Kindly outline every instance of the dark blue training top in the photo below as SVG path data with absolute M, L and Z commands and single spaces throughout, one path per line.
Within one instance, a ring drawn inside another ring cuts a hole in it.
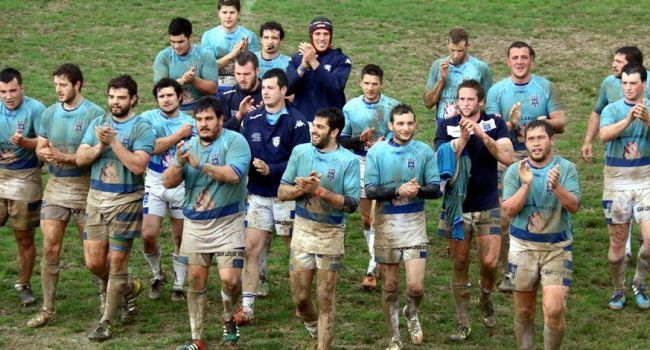
M 344 92 L 345 86 L 351 70 L 352 63 L 349 57 L 342 53 L 341 49 L 328 49 L 327 51 L 318 54 L 319 67 L 315 70 L 308 70 L 301 78 L 296 72 L 302 61 L 302 56 L 299 52 L 292 56 L 287 69 L 287 74 L 289 81 L 289 91 L 286 95 L 295 94 L 294 105 L 305 117 L 309 121 L 313 121 L 315 112 L 321 108 L 332 107 L 336 107 L 342 109 L 346 102 Z
M 485 144 L 474 135 L 471 135 L 465 149 L 469 154 L 471 162 L 471 170 L 467 190 L 467 195 L 463 204 L 463 212 L 473 212 L 493 209 L 499 207 L 498 194 L 497 160 L 490 153 Z M 435 142 L 436 151 L 442 144 L 452 141 L 460 136 L 460 130 L 459 123 L 462 116 L 458 115 L 451 118 L 443 120 L 439 123 L 436 131 Z M 503 119 L 495 116 L 486 114 L 483 111 L 478 122 L 492 139 L 497 140 L 503 138 L 509 138 L 509 132 Z
M 267 112 L 263 106 L 245 115 L 242 121 L 240 132 L 247 141 L 251 150 L 252 158 L 257 158 L 266 162 L 270 170 L 269 175 L 263 176 L 251 165 L 249 169 L 248 189 L 250 193 L 267 197 L 276 197 L 280 182 L 290 156 L 294 147 L 300 144 L 310 142 L 309 126 L 302 114 L 294 107 L 287 103 L 286 108 L 287 113 L 281 115 L 275 124 L 271 125 L 267 119 Z
M 262 100 L 261 93 L 262 85 L 260 80 L 258 86 L 254 91 L 246 92 L 242 90 L 237 84 L 228 90 L 217 93 L 216 97 L 222 105 L 224 120 L 224 127 L 238 132 L 240 122 L 234 117 L 238 112 L 241 101 L 248 96 L 252 96 L 255 105 L 259 104 Z

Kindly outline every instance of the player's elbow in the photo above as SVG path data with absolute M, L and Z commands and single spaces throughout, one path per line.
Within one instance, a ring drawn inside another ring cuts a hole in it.
M 359 199 L 357 198 L 352 197 L 348 196 L 344 196 L 344 201 L 341 209 L 346 212 L 348 213 L 352 213 L 356 211 L 358 207 L 359 203 Z

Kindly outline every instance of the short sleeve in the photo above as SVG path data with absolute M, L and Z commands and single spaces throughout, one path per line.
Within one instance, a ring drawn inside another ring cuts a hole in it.
M 168 63 L 165 58 L 167 57 L 166 49 L 159 52 L 154 61 L 153 68 L 153 82 L 155 83 L 159 81 L 160 79 L 169 77 L 169 68 Z
M 359 159 L 355 156 L 353 156 L 346 170 L 344 178 L 344 182 L 343 195 L 354 198 L 358 200 L 360 196 L 360 170 Z
M 366 156 L 365 172 L 364 179 L 365 186 L 374 185 L 380 185 L 379 165 L 376 154 L 379 148 L 377 147 L 372 147 L 368 152 Z
M 133 143 L 133 151 L 143 151 L 149 154 L 153 153 L 155 142 L 155 135 L 152 126 L 147 120 L 143 120 L 138 122 L 134 140 Z
M 230 166 L 238 175 L 240 179 L 246 175 L 249 171 L 249 166 L 251 162 L 251 152 L 248 144 L 244 137 L 237 133 L 233 133 L 233 141 L 226 154 L 225 160 L 225 164 Z
M 295 185 L 294 180 L 297 175 L 297 164 L 299 156 L 297 150 L 301 148 L 295 147 L 292 152 L 287 164 L 287 166 L 282 176 L 281 182 L 290 185 Z
M 514 195 L 519 188 L 520 184 L 518 172 L 518 169 L 520 162 L 524 162 L 527 160 L 521 160 L 510 165 L 506 171 L 503 182 L 503 199 L 504 201 Z
M 432 89 L 438 79 L 439 74 L 440 66 L 439 60 L 437 60 L 432 63 L 426 85 L 426 89 L 428 90 Z
M 218 66 L 217 62 L 211 54 L 207 49 L 201 49 L 201 58 L 202 64 L 200 73 L 200 77 L 205 80 L 217 82 L 219 78 L 218 71 Z
M 440 182 L 439 169 L 437 164 L 437 160 L 433 151 L 430 146 L 426 145 L 425 158 L 425 177 L 426 185 L 433 184 L 439 184 Z
M 97 141 L 95 131 L 95 129 L 101 119 L 102 118 L 98 118 L 94 120 L 93 120 L 88 127 L 82 139 L 81 144 L 86 144 L 92 146 L 96 145 Z

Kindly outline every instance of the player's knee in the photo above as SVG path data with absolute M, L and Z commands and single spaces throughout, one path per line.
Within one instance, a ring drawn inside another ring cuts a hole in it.
M 610 249 L 610 251 L 608 255 L 608 260 L 610 264 L 619 264 L 623 262 L 626 257 L 624 249 L 620 251 L 622 252 L 615 252 Z
M 481 258 L 481 264 L 482 268 L 491 271 L 496 269 L 498 265 L 498 255 L 494 254 L 496 255 L 488 255 Z
M 457 271 L 463 271 L 467 270 L 469 262 L 469 257 L 461 257 L 455 256 L 457 257 L 453 257 L 452 265 L 454 270 Z
M 105 261 L 104 261 L 100 259 L 88 259 L 87 257 L 86 261 L 86 265 L 87 269 L 91 271 L 93 274 L 97 275 L 101 275 L 105 274 L 106 266 Z
M 545 323 L 551 327 L 556 328 L 563 328 L 565 311 L 564 303 L 555 301 L 550 302 L 544 302 L 543 307 L 544 317 Z
M 43 259 L 49 262 L 56 261 L 58 261 L 61 246 L 62 245 L 59 244 L 55 245 L 50 245 L 44 246 L 43 251 Z
M 420 282 L 411 282 L 407 284 L 407 293 L 410 295 L 415 296 L 419 296 L 423 294 L 424 292 L 424 288 L 422 283 Z
M 533 304 L 530 305 L 526 304 L 524 305 L 520 305 L 515 308 L 515 319 L 518 320 L 534 320 L 535 312 L 535 305 Z
M 399 292 L 396 286 L 395 287 L 391 289 L 384 288 L 383 287 L 381 296 L 382 302 L 388 303 L 392 303 L 398 300 L 399 296 Z

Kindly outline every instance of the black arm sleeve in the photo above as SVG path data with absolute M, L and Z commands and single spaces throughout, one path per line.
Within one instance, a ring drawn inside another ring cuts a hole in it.
M 367 199 L 382 200 L 382 201 L 391 200 L 397 197 L 397 188 L 395 187 L 371 186 L 368 186 L 365 190 L 365 192 Z
M 339 138 L 339 143 L 345 148 L 349 150 L 363 150 L 365 144 L 362 140 L 361 142 L 359 137 L 354 138 L 347 136 L 343 136 Z
M 442 195 L 439 184 L 431 184 L 424 186 L 420 187 L 417 195 L 419 198 L 428 199 L 435 199 L 441 197 Z M 367 195 L 367 190 L 366 193 Z
M 240 132 L 241 125 L 241 121 L 236 118 L 235 116 L 231 116 L 231 118 L 230 118 L 223 123 L 223 127 L 230 130 L 238 132 Z
M 352 197 L 348 196 L 344 196 L 344 201 L 342 210 L 348 213 L 352 213 L 356 211 L 359 204 L 359 199 L 357 198 Z

